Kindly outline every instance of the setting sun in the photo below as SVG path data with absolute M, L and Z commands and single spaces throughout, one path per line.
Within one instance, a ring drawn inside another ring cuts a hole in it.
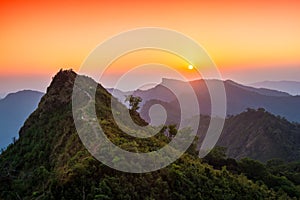
M 188 69 L 192 70 L 194 68 L 191 64 L 190 66 L 189 64 Z

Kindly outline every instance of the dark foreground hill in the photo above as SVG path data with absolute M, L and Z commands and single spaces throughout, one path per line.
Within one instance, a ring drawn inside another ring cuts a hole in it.
M 235 116 L 233 116 L 226 120 L 224 128 L 218 143 L 221 146 L 227 147 L 227 155 L 230 157 L 239 159 L 245 157 L 247 157 L 265 162 L 271 159 L 281 159 L 287 161 L 300 161 L 300 124 L 292 123 L 281 117 L 273 115 L 267 112 L 263 109 L 253 110 L 255 109 L 248 109 L 247 111 Z
M 194 154 L 192 149 L 178 160 L 167 167 L 154 172 L 142 174 L 133 174 L 117 171 L 102 164 L 91 156 L 82 144 L 76 132 L 72 116 L 71 103 L 72 90 L 76 74 L 71 70 L 59 72 L 54 78 L 46 93 L 43 97 L 36 111 L 31 114 L 20 131 L 20 138 L 0 155 L 0 199 L 132 199 L 266 199 L 289 198 L 285 191 L 291 188 L 295 191 L 295 185 L 289 181 L 284 179 L 284 183 L 288 183 L 288 189 L 282 190 L 278 188 L 270 189 L 262 182 L 254 183 L 241 174 L 234 174 L 224 169 L 216 170 L 207 164 L 203 164 Z M 136 140 L 124 133 L 117 127 L 110 111 L 110 101 L 117 101 L 99 84 L 96 95 L 96 107 L 98 120 L 103 127 L 108 138 L 113 142 L 126 150 L 135 152 L 139 151 L 146 152 L 154 150 L 167 144 L 170 140 L 162 132 L 144 141 Z M 139 123 L 145 122 L 135 113 L 134 120 Z M 118 104 L 120 111 L 124 111 L 126 107 Z M 295 192 L 288 195 L 298 197 Z M 85 78 L 87 83 L 93 80 Z
M 256 109 L 248 109 L 240 114 L 228 117 L 225 122 L 222 132 L 216 146 L 226 147 L 226 155 L 231 158 L 240 159 L 245 158 L 249 158 L 263 162 L 266 162 L 272 159 L 280 159 L 288 162 L 293 161 L 300 161 L 300 124 L 296 123 L 292 123 L 282 117 L 273 115 L 262 108 Z M 199 140 L 200 145 L 206 133 L 210 122 L 210 117 L 206 116 L 201 116 L 200 124 L 198 132 Z M 186 127 L 188 125 L 199 118 L 190 118 L 184 122 Z
M 6 148 L 13 141 L 12 139 L 18 137 L 18 132 L 28 116 L 37 108 L 38 103 L 42 97 L 43 93 L 37 91 L 26 90 L 8 94 L 5 98 L 0 100 L 0 148 Z

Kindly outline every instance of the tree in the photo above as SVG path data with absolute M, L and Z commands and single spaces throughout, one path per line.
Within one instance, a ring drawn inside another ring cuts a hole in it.
M 12 140 L 13 144 L 15 144 L 17 140 L 16 137 L 13 137 Z
M 175 124 L 171 125 L 168 126 L 169 137 L 174 137 L 177 133 L 178 131 Z
M 226 165 L 226 150 L 228 150 L 224 147 L 218 146 L 216 146 L 202 159 L 210 165 L 214 166 L 217 169 L 221 169 L 222 167 L 222 166 Z
M 50 174 L 50 173 L 44 166 L 40 166 L 40 167 L 36 169 L 35 173 L 35 177 L 41 180 L 42 186 L 42 192 L 41 196 L 44 196 L 46 192 L 46 187 Z
M 239 166 L 243 174 L 245 174 L 248 178 L 256 181 L 257 180 L 263 180 L 267 177 L 268 173 L 266 166 L 262 163 L 258 161 L 250 159 L 251 158 L 244 158 L 239 161 Z
M 267 111 L 263 108 L 258 108 L 257 111 L 261 112 L 265 112 Z
M 165 125 L 163 126 L 162 127 L 159 132 L 163 134 L 165 134 L 166 131 L 168 127 Z
M 134 97 L 136 96 L 130 95 L 126 95 L 125 102 L 129 102 L 129 107 L 130 111 L 136 111 L 140 108 L 139 105 L 142 101 L 142 98 L 138 96 Z

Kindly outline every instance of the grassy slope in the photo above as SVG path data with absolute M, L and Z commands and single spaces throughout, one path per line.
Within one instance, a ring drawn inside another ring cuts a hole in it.
M 61 71 L 54 79 L 46 94 L 42 99 L 37 110 L 29 117 L 20 132 L 20 139 L 10 146 L 0 157 L 0 199 L 269 199 L 274 199 L 282 194 L 278 194 L 262 185 L 255 184 L 244 176 L 231 174 L 226 169 L 216 170 L 210 166 L 202 163 L 200 159 L 189 154 L 184 154 L 178 161 L 167 167 L 155 172 L 143 174 L 132 174 L 120 172 L 107 167 L 96 160 L 89 154 L 82 144 L 77 134 L 73 123 L 70 100 L 75 73 L 68 71 Z M 97 103 L 97 113 L 99 117 L 99 121 L 104 127 L 109 138 L 115 143 L 129 150 L 133 145 L 137 146 L 138 151 L 148 151 L 165 145 L 169 140 L 161 133 L 145 142 L 139 141 L 132 143 L 132 138 L 123 133 L 116 127 L 109 110 L 111 96 L 100 85 L 97 92 L 97 99 L 101 104 Z M 144 121 L 136 116 L 137 121 Z M 120 109 L 124 108 L 120 104 Z

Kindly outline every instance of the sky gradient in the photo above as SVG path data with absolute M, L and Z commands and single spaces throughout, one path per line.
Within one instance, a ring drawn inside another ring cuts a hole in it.
M 43 91 L 49 83 L 53 75 L 61 68 L 78 70 L 82 62 L 97 45 L 113 35 L 128 30 L 140 27 L 162 27 L 178 31 L 194 39 L 205 48 L 220 70 L 224 79 L 231 79 L 243 83 L 249 83 L 264 80 L 293 80 L 300 81 L 300 1 L 293 0 L 289 1 L 240 1 L 236 0 L 226 1 L 161 1 L 156 0 L 148 1 L 117 1 L 113 0 L 107 1 L 34 1 L 1 1 L 0 11 L 1 15 L 0 22 L 1 27 L 0 36 L 1 43 L 0 50 L 0 93 L 29 88 Z M 122 73 L 127 70 L 123 61 L 122 65 L 114 65 L 114 73 Z M 135 58 L 127 59 L 127 67 L 136 63 Z M 182 70 L 185 74 L 187 66 L 182 66 Z M 165 60 L 162 54 L 159 58 Z

